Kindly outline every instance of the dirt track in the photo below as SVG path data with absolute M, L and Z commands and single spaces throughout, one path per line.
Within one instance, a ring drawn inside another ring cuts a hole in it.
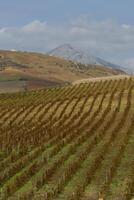
M 104 80 L 109 80 L 113 79 L 111 80 L 116 79 L 130 78 L 132 76 L 128 75 L 114 75 L 114 76 L 100 77 L 95 78 L 81 79 L 82 80 L 75 81 L 72 83 L 73 85 L 76 84 L 88 82 L 92 82 Z

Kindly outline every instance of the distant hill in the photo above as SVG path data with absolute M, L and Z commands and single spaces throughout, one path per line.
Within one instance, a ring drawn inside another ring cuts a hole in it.
M 45 87 L 51 87 L 61 85 L 61 86 L 82 79 L 93 77 L 101 77 L 121 74 L 125 74 L 121 70 L 113 69 L 99 65 L 87 65 L 56 57 L 48 55 L 37 53 L 24 52 L 10 51 L 2 51 L 1 49 L 0 54 L 0 92 L 7 91 L 13 91 L 15 87 L 15 91 L 21 90 L 34 89 Z
M 64 58 L 68 60 L 71 60 L 75 62 L 81 63 L 87 65 L 100 65 L 112 68 L 112 69 L 123 70 L 124 70 L 123 68 L 119 66 L 106 61 L 100 58 L 89 54 L 89 55 L 86 53 L 76 49 L 69 44 L 66 44 L 62 45 L 54 49 L 47 53 L 50 55 Z

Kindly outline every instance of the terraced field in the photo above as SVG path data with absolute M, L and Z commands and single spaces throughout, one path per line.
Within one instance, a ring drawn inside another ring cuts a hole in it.
M 130 77 L 122 79 L 114 80 L 104 80 L 95 82 L 83 83 L 70 86 L 28 92 L 24 92 L 8 94 L 0 94 L 0 200 L 7 200 L 94 200 L 132 200 L 134 197 L 134 79 Z

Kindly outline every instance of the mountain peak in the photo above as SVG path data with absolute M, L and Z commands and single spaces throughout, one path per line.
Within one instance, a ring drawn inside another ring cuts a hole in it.
M 64 45 L 60 45 L 59 47 L 72 49 L 74 48 L 69 44 L 62 44 Z
M 52 55 L 60 57 L 68 58 L 73 55 L 79 53 L 79 51 L 77 50 L 69 44 L 65 44 L 61 45 L 57 47 L 48 53 L 51 55 Z
M 72 60 L 70 61 L 81 63 L 86 65 L 87 64 L 95 64 L 95 61 L 94 56 L 90 55 L 85 55 L 87 54 L 73 47 L 69 44 L 64 44 L 62 45 L 61 45 L 49 52 L 48 54 L 54 56 L 63 58 L 68 60 Z
M 121 68 L 121 67 L 106 61 L 100 58 L 89 54 L 78 50 L 73 47 L 69 44 L 64 44 L 62 45 L 61 45 L 49 52 L 48 54 L 54 56 L 59 57 L 79 63 L 87 65 L 89 64 L 90 65 L 97 65 L 106 66 L 114 69 L 125 70 Z
M 64 44 L 62 45 L 61 45 L 49 52 L 48 54 L 53 56 L 60 57 L 65 59 L 74 61 L 75 62 L 80 62 L 80 63 L 84 62 L 85 59 L 86 61 L 86 58 L 84 54 L 75 48 L 73 47 L 69 44 Z M 85 64 L 87 63 L 83 63 Z

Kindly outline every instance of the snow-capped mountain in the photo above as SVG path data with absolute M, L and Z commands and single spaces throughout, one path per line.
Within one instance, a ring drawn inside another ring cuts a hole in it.
M 87 53 L 81 51 L 74 48 L 69 44 L 65 44 L 63 45 L 62 45 L 54 49 L 47 53 L 49 54 L 49 55 L 63 58 L 76 62 L 87 65 L 89 64 L 94 65 L 100 65 L 109 67 L 115 69 L 124 70 L 123 68 L 119 66 L 106 61 L 98 57 L 92 55 L 88 55 Z

